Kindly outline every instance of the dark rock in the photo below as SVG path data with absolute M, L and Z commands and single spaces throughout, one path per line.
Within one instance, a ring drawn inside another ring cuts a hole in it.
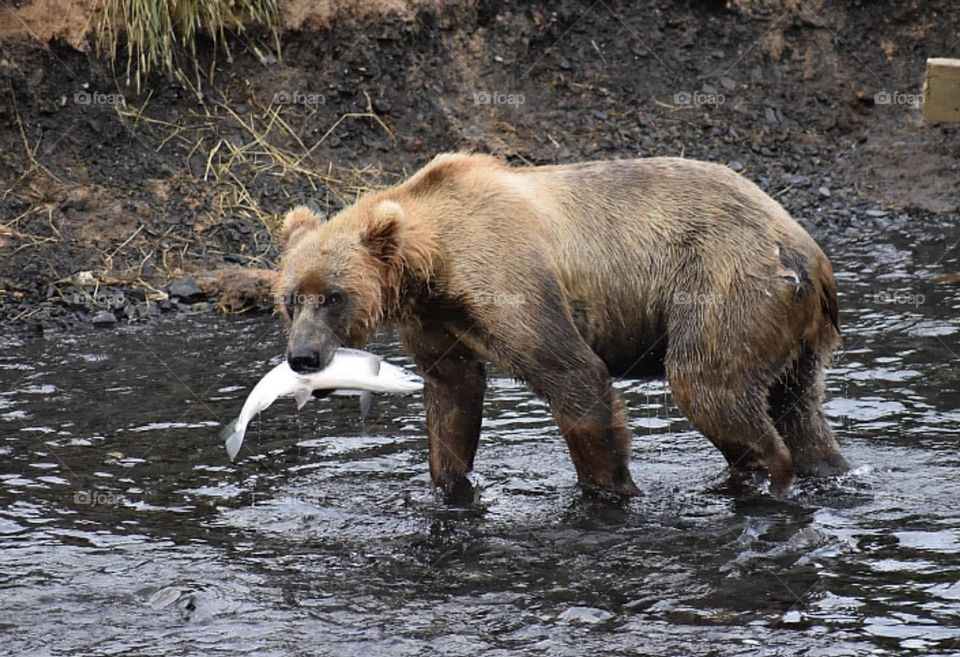
M 822 186 L 818 188 L 819 197 L 825 198 L 829 198 L 831 195 L 830 189 L 826 186 Z
M 94 326 L 107 327 L 115 325 L 118 321 L 116 317 L 111 311 L 104 310 L 95 314 L 92 319 Z
M 728 162 L 728 167 L 734 171 L 738 172 L 744 170 L 744 165 L 740 162 L 736 160 L 732 160 Z
M 246 141 L 246 138 L 244 134 L 238 131 L 233 131 L 225 136 L 226 141 L 239 148 L 245 145 Z
M 389 152 L 390 149 L 387 143 L 381 140 L 370 139 L 364 134 L 361 138 L 361 142 L 365 147 L 369 148 L 373 148 L 379 150 L 383 152 Z
M 168 292 L 171 296 L 185 303 L 193 303 L 201 301 L 205 299 L 206 295 L 197 283 L 192 277 L 185 277 L 174 281 L 169 285 Z
M 206 162 L 201 158 L 195 157 L 190 160 L 189 165 L 191 173 L 194 177 L 199 179 L 204 177 L 206 170 Z
M 809 178 L 808 176 L 793 174 L 785 174 L 781 177 L 784 183 L 792 186 L 803 187 L 809 185 Z

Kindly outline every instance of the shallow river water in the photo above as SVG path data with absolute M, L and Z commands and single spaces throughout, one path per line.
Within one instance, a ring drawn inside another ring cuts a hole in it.
M 623 655 L 958 655 L 960 639 L 960 287 L 934 286 L 932 276 L 960 269 L 960 227 L 886 218 L 876 227 L 818 236 L 833 258 L 841 291 L 845 344 L 829 374 L 829 415 L 854 470 L 841 478 L 799 484 L 786 500 L 731 479 L 720 456 L 682 417 L 662 382 L 621 382 L 634 429 L 633 474 L 644 496 L 621 504 L 584 497 L 574 485 L 574 469 L 544 405 L 511 379 L 492 377 L 476 470 L 482 489 L 476 506 L 447 508 L 430 493 L 421 397 L 381 398 L 363 423 L 352 398 L 312 401 L 298 415 L 292 400 L 281 400 L 252 424 L 238 464 L 228 464 L 217 427 L 237 413 L 247 390 L 282 352 L 282 328 L 274 318 L 179 317 L 163 323 L 74 336 L 0 338 L 0 654 L 7 655 Z M 408 364 L 389 335 L 372 349 Z

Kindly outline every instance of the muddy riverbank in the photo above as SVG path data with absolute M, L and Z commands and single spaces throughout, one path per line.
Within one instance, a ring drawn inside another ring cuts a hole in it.
M 285 32 L 279 54 L 255 34 L 213 65 L 214 77 L 193 89 L 155 75 L 138 95 L 104 62 L 60 40 L 44 43 L 7 35 L 0 64 L 0 321 L 15 330 L 56 331 L 148 321 L 168 312 L 206 312 L 217 306 L 215 297 L 197 305 L 169 295 L 171 281 L 228 266 L 271 267 L 278 255 L 273 235 L 279 213 L 304 200 L 332 213 L 366 190 L 398 180 L 442 151 L 466 149 L 495 153 L 517 164 L 660 155 L 681 155 L 728 163 L 776 197 L 812 232 L 855 230 L 864 217 L 895 222 L 900 215 L 921 223 L 939 215 L 956 216 L 960 175 L 956 129 L 922 125 L 916 105 L 926 56 L 946 56 L 959 38 L 960 10 L 951 3 L 711 3 L 444 3 L 414 3 L 405 10 L 301 19 L 301 31 Z M 206 67 L 214 58 L 208 43 L 200 55 Z

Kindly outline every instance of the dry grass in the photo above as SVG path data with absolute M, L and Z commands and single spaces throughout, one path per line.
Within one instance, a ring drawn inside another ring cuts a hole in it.
M 29 178 L 35 174 L 40 174 L 58 183 L 62 182 L 59 178 L 52 173 L 47 167 L 42 164 L 36 156 L 36 146 L 31 145 L 23 125 L 20 114 L 15 95 L 11 91 L 10 99 L 14 112 L 14 116 L 20 138 L 24 149 L 26 161 L 29 165 L 17 180 L 0 194 L 0 200 L 4 199 L 11 194 L 21 182 Z
M 368 97 L 366 112 L 346 112 L 337 118 L 318 140 L 308 147 L 283 116 L 285 106 L 273 104 L 265 106 L 252 100 L 247 103 L 253 110 L 241 116 L 229 104 L 211 100 L 174 124 L 145 116 L 145 107 L 119 106 L 115 108 L 122 119 L 136 125 L 147 124 L 166 133 L 156 150 L 161 150 L 176 140 L 189 148 L 184 167 L 189 169 L 189 160 L 199 155 L 205 159 L 203 180 L 212 183 L 216 191 L 213 207 L 215 218 L 230 216 L 251 219 L 264 225 L 271 236 L 277 237 L 281 217 L 261 208 L 253 187 L 267 181 L 271 185 L 296 187 L 306 183 L 313 192 L 328 195 L 322 201 L 325 205 L 342 206 L 351 204 L 359 195 L 377 188 L 384 174 L 380 169 L 335 167 L 330 162 L 322 169 L 312 165 L 312 154 L 333 132 L 338 125 L 349 120 L 370 120 L 377 124 L 393 139 L 393 133 L 373 110 Z M 222 136 L 239 132 L 246 137 L 241 144 Z
M 276 0 L 103 0 L 95 34 L 98 51 L 115 63 L 124 43 L 126 52 L 126 84 L 130 84 L 132 78 L 139 94 L 142 80 L 152 71 L 161 70 L 172 76 L 192 78 L 198 86 L 201 77 L 196 56 L 197 35 L 205 32 L 214 42 L 215 52 L 221 47 L 230 59 L 228 34 L 233 33 L 243 38 L 246 25 L 260 25 L 267 29 L 279 53 L 279 21 Z M 252 51 L 260 50 L 253 44 L 247 44 Z M 184 50 L 188 57 L 177 54 Z M 210 78 L 214 68 L 211 63 Z
M 290 105 L 243 99 L 250 111 L 238 113 L 235 104 L 210 97 L 190 111 L 172 118 L 152 110 L 150 93 L 142 104 L 114 104 L 113 110 L 141 147 L 177 152 L 182 159 L 181 171 L 202 181 L 199 192 L 207 202 L 194 205 L 193 231 L 185 236 L 174 234 L 175 227 L 151 222 L 131 226 L 127 232 L 110 237 L 109 243 L 82 243 L 92 256 L 82 272 L 66 270 L 57 258 L 58 244 L 80 239 L 72 230 L 61 235 L 57 223 L 60 202 L 74 190 L 90 187 L 69 179 L 62 179 L 40 162 L 36 147 L 15 114 L 27 166 L 17 181 L 0 188 L 0 200 L 13 195 L 30 201 L 30 210 L 0 222 L 0 245 L 6 258 L 22 250 L 35 249 L 49 272 L 48 282 L 57 293 L 74 295 L 91 290 L 94 300 L 102 287 L 142 288 L 148 299 L 158 300 L 167 296 L 161 289 L 165 281 L 223 261 L 227 255 L 214 235 L 226 218 L 241 219 L 267 228 L 252 234 L 254 240 L 246 254 L 245 267 L 269 268 L 270 241 L 278 234 L 281 217 L 260 205 L 265 192 L 280 191 L 280 198 L 271 197 L 272 209 L 278 212 L 308 199 L 327 209 L 353 204 L 359 195 L 381 187 L 389 176 L 377 167 L 337 167 L 316 155 L 321 146 L 342 124 L 355 121 L 371 123 L 395 142 L 391 129 L 372 108 L 369 96 L 364 110 L 341 113 L 305 144 L 298 124 L 311 116 Z M 97 188 L 93 201 L 108 210 L 115 199 Z M 180 74 L 180 81 L 191 92 L 200 96 L 199 84 Z M 1 296 L 20 293 L 0 289 Z
M 387 175 L 377 167 L 336 167 L 329 163 L 317 167 L 315 151 L 345 121 L 371 121 L 393 138 L 391 130 L 374 111 L 368 97 L 366 111 L 345 113 L 337 117 L 318 139 L 307 146 L 290 123 L 292 109 L 284 105 L 258 103 L 254 98 L 244 101 L 250 111 L 240 114 L 230 104 L 212 99 L 170 122 L 149 114 L 149 97 L 143 105 L 115 105 L 118 117 L 133 133 L 144 131 L 152 134 L 157 152 L 177 145 L 177 151 L 185 153 L 182 170 L 197 172 L 190 164 L 198 159 L 204 163 L 199 175 L 210 198 L 210 207 L 195 218 L 194 232 L 188 239 L 172 233 L 173 227 L 159 234 L 141 225 L 109 250 L 97 250 L 101 262 L 80 281 L 73 275 L 55 281 L 57 286 L 81 287 L 118 285 L 144 288 L 148 299 L 164 298 L 155 275 L 144 274 L 147 263 L 168 280 L 196 270 L 196 262 L 221 261 L 227 254 L 220 251 L 216 240 L 206 239 L 207 230 L 214 230 L 227 217 L 264 225 L 268 242 L 254 244 L 245 268 L 273 268 L 268 258 L 270 242 L 278 237 L 282 216 L 264 209 L 259 200 L 263 189 L 305 190 L 319 206 L 336 207 L 352 204 L 358 196 L 381 187 Z M 248 307 L 239 303 L 220 303 L 223 312 L 240 312 Z M 289 206 L 303 201 L 291 194 Z M 189 90 L 196 92 L 187 80 Z

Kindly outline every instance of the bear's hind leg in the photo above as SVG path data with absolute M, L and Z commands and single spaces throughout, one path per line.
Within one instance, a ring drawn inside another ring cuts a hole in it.
M 730 466 L 735 469 L 763 471 L 770 475 L 772 491 L 780 495 L 787 491 L 795 476 L 792 456 L 785 442 L 767 413 L 766 390 L 761 387 L 747 386 L 711 385 L 705 382 L 709 377 L 684 372 L 684 367 L 668 364 L 667 369 L 669 382 L 677 404 L 693 425 L 719 449 Z
M 769 403 L 770 416 L 786 443 L 792 455 L 797 474 L 801 476 L 828 476 L 846 472 L 850 467 L 841 452 L 822 408 L 823 390 L 823 358 L 813 351 L 807 353 L 770 388 Z

